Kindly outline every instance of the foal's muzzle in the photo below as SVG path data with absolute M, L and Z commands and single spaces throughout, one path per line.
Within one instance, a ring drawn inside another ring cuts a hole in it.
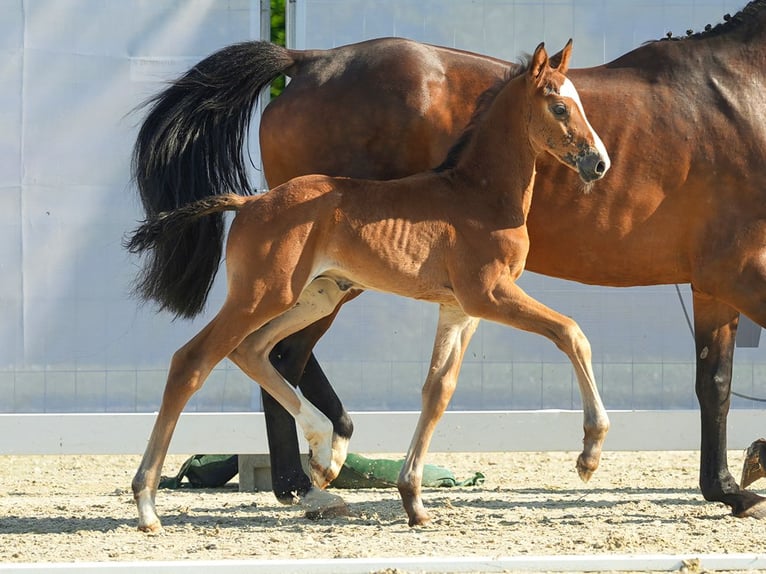
M 605 175 L 609 168 L 609 159 L 601 156 L 603 155 L 594 149 L 581 155 L 577 164 L 578 173 L 583 181 L 587 183 L 600 179 Z

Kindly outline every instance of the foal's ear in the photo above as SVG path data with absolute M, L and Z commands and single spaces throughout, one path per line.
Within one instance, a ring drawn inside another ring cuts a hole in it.
M 565 75 L 568 69 L 572 51 L 573 40 L 570 38 L 560 54 L 560 60 L 557 66 L 557 71 Z
M 535 50 L 533 54 L 529 71 L 530 77 L 535 80 L 539 80 L 549 65 L 549 58 L 544 46 L 544 42 L 541 42 Z

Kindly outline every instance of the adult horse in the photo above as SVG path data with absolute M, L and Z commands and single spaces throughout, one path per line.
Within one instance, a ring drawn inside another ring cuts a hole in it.
M 279 375 L 268 358 L 277 342 L 334 311 L 349 289 L 374 289 L 439 304 L 439 320 L 429 372 L 423 387 L 423 408 L 397 484 L 412 527 L 430 520 L 421 500 L 421 480 L 425 457 L 434 429 L 452 397 L 465 350 L 481 317 L 546 336 L 565 352 L 573 364 L 583 397 L 585 440 L 577 466 L 586 479 L 597 466 L 609 422 L 592 374 L 590 345 L 575 322 L 536 302 L 515 284 L 524 267 L 529 244 L 525 221 L 531 205 L 537 157 L 546 151 L 588 183 L 601 179 L 609 168 L 608 153 L 588 122 L 573 84 L 564 76 L 571 53 L 570 40 L 556 69 L 551 67 L 543 44 L 538 45 L 528 67 L 490 92 L 467 133 L 438 169 L 396 180 L 378 181 L 314 175 L 295 178 L 264 195 L 247 197 L 231 194 L 202 200 L 150 218 L 132 236 L 127 246 L 134 252 L 151 252 L 161 244 L 175 245 L 177 232 L 190 222 L 228 210 L 238 211 L 228 236 L 226 252 L 228 293 L 220 312 L 193 339 L 173 355 L 161 408 L 133 485 L 141 530 L 160 529 L 154 502 L 162 464 L 181 410 L 218 362 L 228 356 L 267 391 L 300 423 L 312 450 L 311 469 L 315 484 L 323 487 L 336 477 L 346 456 L 346 444 L 338 445 L 330 420 Z M 211 278 L 202 276 L 197 267 L 211 268 L 199 258 L 185 260 L 185 253 L 177 253 L 199 279 L 196 290 L 204 293 Z M 175 283 L 166 273 L 161 280 Z
M 526 266 L 531 271 L 590 284 L 614 286 L 691 283 L 693 291 L 697 394 L 701 411 L 700 489 L 706 500 L 725 502 L 736 516 L 766 516 L 765 499 L 739 488 L 726 462 L 726 431 L 735 337 L 740 312 L 766 327 L 766 260 L 764 256 L 766 205 L 764 153 L 766 146 L 764 86 L 766 70 L 766 1 L 755 0 L 724 23 L 685 38 L 650 42 L 603 66 L 569 72 L 614 162 L 598 193 L 582 195 L 578 180 L 543 158 L 528 227 L 532 243 Z M 281 72 L 292 78 L 284 93 L 265 109 L 260 130 L 265 175 L 271 185 L 308 173 L 394 178 L 433 166 L 467 119 L 476 96 L 503 74 L 510 64 L 476 55 L 399 40 L 381 40 L 324 51 L 290 51 L 260 41 L 232 46 L 205 59 L 155 99 L 136 142 L 133 171 L 148 214 L 218 192 L 249 192 L 241 145 L 257 93 Z M 334 421 L 336 433 L 350 435 L 350 421 L 310 352 L 331 319 L 285 340 L 272 356 L 279 369 Z M 310 483 L 300 469 L 293 420 L 264 396 L 275 491 L 283 501 L 291 490 L 306 493 Z M 207 220 L 188 230 L 181 248 L 191 250 L 220 239 L 221 224 Z M 196 308 L 181 284 L 171 310 L 182 315 Z

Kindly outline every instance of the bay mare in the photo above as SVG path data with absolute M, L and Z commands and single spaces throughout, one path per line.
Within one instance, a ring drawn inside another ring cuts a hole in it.
M 737 517 L 766 515 L 762 497 L 739 488 L 726 465 L 726 438 L 735 338 L 740 312 L 766 327 L 764 248 L 766 231 L 765 150 L 766 1 L 757 0 L 710 30 L 683 38 L 650 42 L 602 66 L 568 72 L 612 158 L 611 172 L 584 196 L 578 178 L 543 156 L 528 226 L 531 241 L 527 270 L 595 285 L 618 286 L 691 283 L 693 295 L 697 394 L 701 413 L 700 488 L 705 499 L 726 503 Z M 381 39 L 328 50 L 294 51 L 263 42 L 236 44 L 213 54 L 156 97 L 139 133 L 134 152 L 134 175 L 148 215 L 219 192 L 249 193 L 242 145 L 255 99 L 274 77 L 284 73 L 292 78 L 284 93 L 267 107 L 259 125 L 264 172 L 272 187 L 301 174 L 318 173 L 385 179 L 399 177 L 435 166 L 468 121 L 477 96 L 515 65 L 492 58 L 398 39 Z M 332 320 L 331 316 L 278 345 L 271 357 L 276 367 L 333 421 L 336 434 L 349 437 L 353 425 L 310 350 Z M 301 470 L 293 418 L 264 393 L 275 494 L 285 503 L 310 491 L 310 481 Z M 201 220 L 186 230 L 181 248 L 191 251 L 201 245 L 221 244 L 222 222 L 214 219 Z M 194 315 L 200 303 L 187 298 L 182 283 L 168 309 L 180 315 Z
M 177 231 L 191 220 L 230 210 L 239 212 L 232 224 L 226 250 L 228 296 L 216 317 L 173 356 L 161 408 L 133 484 L 141 530 L 155 531 L 161 527 L 154 503 L 162 465 L 180 412 L 219 361 L 229 357 L 297 419 L 311 448 L 311 472 L 315 484 L 323 488 L 337 476 L 346 457 L 347 441 L 333 433 L 332 423 L 277 372 L 268 358 L 275 345 L 284 338 L 334 311 L 349 289 L 374 289 L 439 304 L 439 320 L 429 372 L 422 390 L 423 408 L 397 484 L 412 527 L 429 521 L 421 496 L 423 465 L 432 434 L 454 391 L 464 353 L 481 317 L 546 336 L 568 356 L 576 372 L 584 404 L 584 449 L 577 461 L 580 473 L 586 480 L 597 467 L 609 423 L 592 372 L 590 345 L 575 322 L 529 297 L 515 283 L 522 272 L 530 244 L 525 223 L 532 199 L 536 158 L 546 151 L 588 183 L 601 179 L 609 168 L 609 157 L 600 139 L 589 125 L 574 86 L 564 75 L 572 52 L 570 40 L 557 67 L 552 68 L 542 43 L 536 49 L 527 70 L 500 84 L 459 145 L 437 170 L 389 181 L 307 176 L 294 179 L 261 196 L 227 195 L 205 199 L 150 218 L 132 236 L 128 245 L 132 252 L 150 252 L 159 244 L 175 245 Z M 166 274 L 144 278 L 156 296 L 160 281 L 175 282 Z M 195 276 L 202 253 L 184 262 Z M 205 290 L 208 278 L 200 276 L 198 290 Z

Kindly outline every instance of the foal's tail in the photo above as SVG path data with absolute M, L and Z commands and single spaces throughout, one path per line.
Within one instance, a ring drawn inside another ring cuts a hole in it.
M 134 290 L 141 299 L 157 301 L 161 309 L 168 309 L 175 312 L 176 316 L 192 317 L 200 312 L 204 306 L 220 263 L 220 251 L 203 245 L 192 255 L 178 249 L 179 241 L 190 227 L 212 216 L 221 217 L 223 211 L 238 211 L 248 200 L 244 197 L 232 194 L 226 194 L 203 199 L 168 212 L 163 212 L 149 217 L 125 240 L 125 246 L 131 253 L 146 254 L 147 261 L 134 286 Z M 185 306 L 179 306 L 178 295 L 182 293 Z
M 260 92 L 295 62 L 289 50 L 268 42 L 255 41 L 231 45 L 205 58 L 147 102 L 149 111 L 140 128 L 132 155 L 132 172 L 147 218 L 175 209 L 193 201 L 226 193 L 248 195 L 251 191 L 244 152 L 252 111 Z M 202 276 L 214 277 L 223 247 L 224 222 L 221 213 L 186 225 L 172 244 L 161 243 L 154 247 L 149 269 L 144 269 L 144 277 L 159 276 L 162 268 L 177 258 L 183 265 L 204 255 Z M 184 286 L 165 285 L 159 304 L 179 316 L 192 317 L 200 312 L 206 298 L 192 298 Z M 146 298 L 157 298 L 158 290 L 141 288 L 139 293 Z M 210 283 L 204 291 L 206 297 Z

